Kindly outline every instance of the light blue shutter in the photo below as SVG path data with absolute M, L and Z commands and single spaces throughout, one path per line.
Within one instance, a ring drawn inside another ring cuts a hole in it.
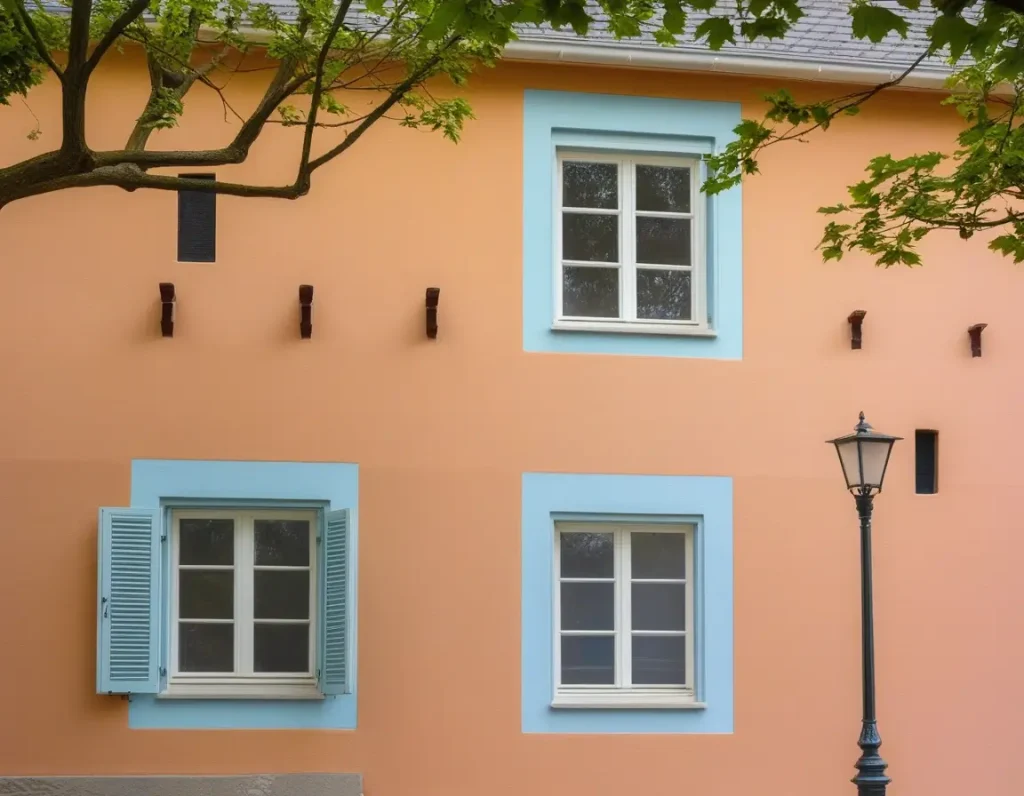
M 97 689 L 99 693 L 156 693 L 159 685 L 158 664 L 158 619 L 160 568 L 160 509 L 101 508 L 99 523 L 99 590 Z
M 348 596 L 350 557 L 349 514 L 347 510 L 327 511 L 322 543 L 320 547 L 321 557 L 320 567 L 322 604 L 320 612 L 320 662 L 318 675 L 321 692 L 328 695 L 349 693 L 349 601 Z

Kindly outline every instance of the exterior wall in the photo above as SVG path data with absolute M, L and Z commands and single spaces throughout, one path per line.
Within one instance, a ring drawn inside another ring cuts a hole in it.
M 770 151 L 744 191 L 742 360 L 524 352 L 522 296 L 523 95 L 526 88 L 735 101 L 750 115 L 767 84 L 725 78 L 516 65 L 475 77 L 469 94 L 477 116 L 457 148 L 432 135 L 381 127 L 318 176 L 312 195 L 298 202 L 220 198 L 217 264 L 174 263 L 175 196 L 100 190 L 24 201 L 0 212 L 4 263 L 0 278 L 0 369 L 6 375 L 0 424 L 0 637 L 5 643 L 0 693 L 0 774 L 37 776 L 345 772 L 362 773 L 367 796 L 668 793 L 848 795 L 860 713 L 857 519 L 826 438 L 848 432 L 862 408 L 878 429 L 912 438 L 915 427 L 940 429 L 940 493 L 914 496 L 912 443 L 896 447 L 885 492 L 876 502 L 875 574 L 880 726 L 900 794 L 1017 793 L 1011 770 L 1020 734 L 1012 706 L 1024 701 L 1024 648 L 1013 631 L 1024 605 L 1018 570 L 1024 548 L 1015 514 L 1024 485 L 1014 465 L 1024 440 L 1017 417 L 1023 387 L 1014 344 L 1024 338 L 1020 269 L 952 235 L 926 244 L 924 269 L 880 271 L 861 258 L 823 266 L 813 248 L 823 222 L 813 210 L 838 199 L 870 155 L 949 146 L 955 129 L 931 96 L 892 94 L 822 137 Z M 130 730 L 126 701 L 94 694 L 96 507 L 129 505 L 133 458 L 351 462 L 359 464 L 359 706 L 355 731 Z M 722 734 L 524 734 L 521 719 L 521 521 L 524 472 L 724 476 L 733 487 L 734 732 Z M 144 81 L 125 64 L 98 75 L 90 122 L 93 147 L 117 146 L 145 95 Z M 274 150 L 296 131 L 273 129 L 241 172 L 261 181 L 288 178 L 293 160 Z M 229 134 L 192 107 L 181 130 L 159 136 L 162 144 L 216 143 Z M 19 133 L 32 119 L 18 107 L 2 110 L 5 160 L 37 152 Z M 157 282 L 174 281 L 179 299 L 174 340 L 158 337 Z M 315 284 L 313 340 L 297 339 L 296 286 Z M 438 341 L 423 336 L 423 290 L 441 286 Z M 864 350 L 851 352 L 846 315 L 865 308 Z M 32 100 L 50 145 L 57 130 L 57 109 L 41 97 Z M 982 359 L 970 358 L 966 326 L 987 321 Z M 222 118 L 213 97 L 202 100 L 209 119 Z

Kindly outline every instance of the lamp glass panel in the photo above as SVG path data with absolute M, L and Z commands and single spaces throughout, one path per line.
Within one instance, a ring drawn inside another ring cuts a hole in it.
M 860 476 L 857 439 L 850 439 L 847 441 L 837 442 L 836 446 L 843 469 L 848 488 L 851 489 L 860 486 Z
M 892 442 L 891 440 L 859 440 L 863 465 L 864 483 L 873 487 L 881 487 Z

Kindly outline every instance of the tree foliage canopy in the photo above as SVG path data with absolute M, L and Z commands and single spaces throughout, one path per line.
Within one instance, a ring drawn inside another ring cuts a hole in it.
M 621 39 L 649 32 L 665 47 L 690 38 L 714 50 L 739 42 L 783 37 L 804 15 L 809 0 L 367 0 L 295 0 L 286 6 L 243 0 L 0 0 L 0 107 L 30 91 L 47 77 L 60 83 L 61 97 L 61 146 L 19 163 L 0 164 L 0 204 L 67 188 L 92 186 L 209 191 L 233 195 L 296 198 L 309 192 L 314 172 L 349 149 L 374 124 L 385 117 L 408 127 L 434 129 L 455 142 L 473 111 L 463 98 L 435 96 L 432 80 L 442 76 L 461 87 L 474 69 L 493 64 L 519 29 L 544 24 L 585 34 L 597 15 Z M 733 143 L 709 159 L 708 193 L 719 192 L 758 172 L 758 157 L 765 148 L 827 129 L 885 90 L 895 87 L 925 61 L 944 60 L 949 68 L 948 92 L 937 100 L 952 106 L 962 119 L 962 130 L 948 152 L 927 152 L 897 159 L 884 153 L 869 162 L 865 178 L 849 188 L 849 200 L 820 210 L 830 216 L 821 245 L 825 259 L 838 259 L 851 250 L 863 250 L 883 265 L 920 263 L 916 245 L 932 231 L 950 229 L 967 239 L 980 230 L 996 229 L 990 247 L 1024 262 L 1024 134 L 1020 125 L 1024 83 L 1024 0 L 835 0 L 847 7 L 851 37 L 877 42 L 888 36 L 908 36 L 908 12 L 927 12 L 927 48 L 902 75 L 872 88 L 823 101 L 801 102 L 785 89 L 767 95 L 764 118 L 743 120 Z M 148 65 L 149 94 L 121 150 L 92 150 L 85 137 L 88 84 L 97 66 L 113 51 L 140 47 Z M 206 168 L 243 163 L 268 124 L 295 128 L 296 166 L 294 181 L 281 186 L 175 177 L 153 171 L 162 168 Z M 194 89 L 216 92 L 237 129 L 227 145 L 205 150 L 165 150 L 152 147 L 153 131 L 176 126 Z M 224 89 L 232 74 L 258 70 L 267 76 L 263 94 L 255 107 L 239 114 Z

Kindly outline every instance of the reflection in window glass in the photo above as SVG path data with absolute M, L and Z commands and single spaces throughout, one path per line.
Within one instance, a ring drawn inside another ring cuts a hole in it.
M 558 688 L 605 686 L 621 694 L 635 687 L 660 686 L 691 696 L 694 692 L 693 672 L 692 563 L 693 525 L 621 525 L 612 529 L 599 523 L 556 523 L 558 569 L 557 582 Z
M 172 642 L 176 647 L 170 681 L 181 675 L 212 674 L 237 677 L 240 682 L 255 673 L 313 678 L 315 598 L 314 538 L 315 516 L 306 511 L 293 514 L 219 510 L 206 517 L 184 511 L 174 514 L 174 628 Z
M 562 152 L 559 164 L 561 205 L 557 206 L 555 256 L 560 278 L 555 289 L 561 293 L 555 321 L 565 321 L 563 328 L 591 329 L 584 322 L 594 319 L 598 329 L 644 331 L 656 323 L 658 332 L 703 328 L 707 326 L 706 257 L 703 230 L 706 196 L 697 190 L 700 162 L 693 158 L 593 155 Z M 600 323 L 607 320 L 626 321 L 622 324 Z

